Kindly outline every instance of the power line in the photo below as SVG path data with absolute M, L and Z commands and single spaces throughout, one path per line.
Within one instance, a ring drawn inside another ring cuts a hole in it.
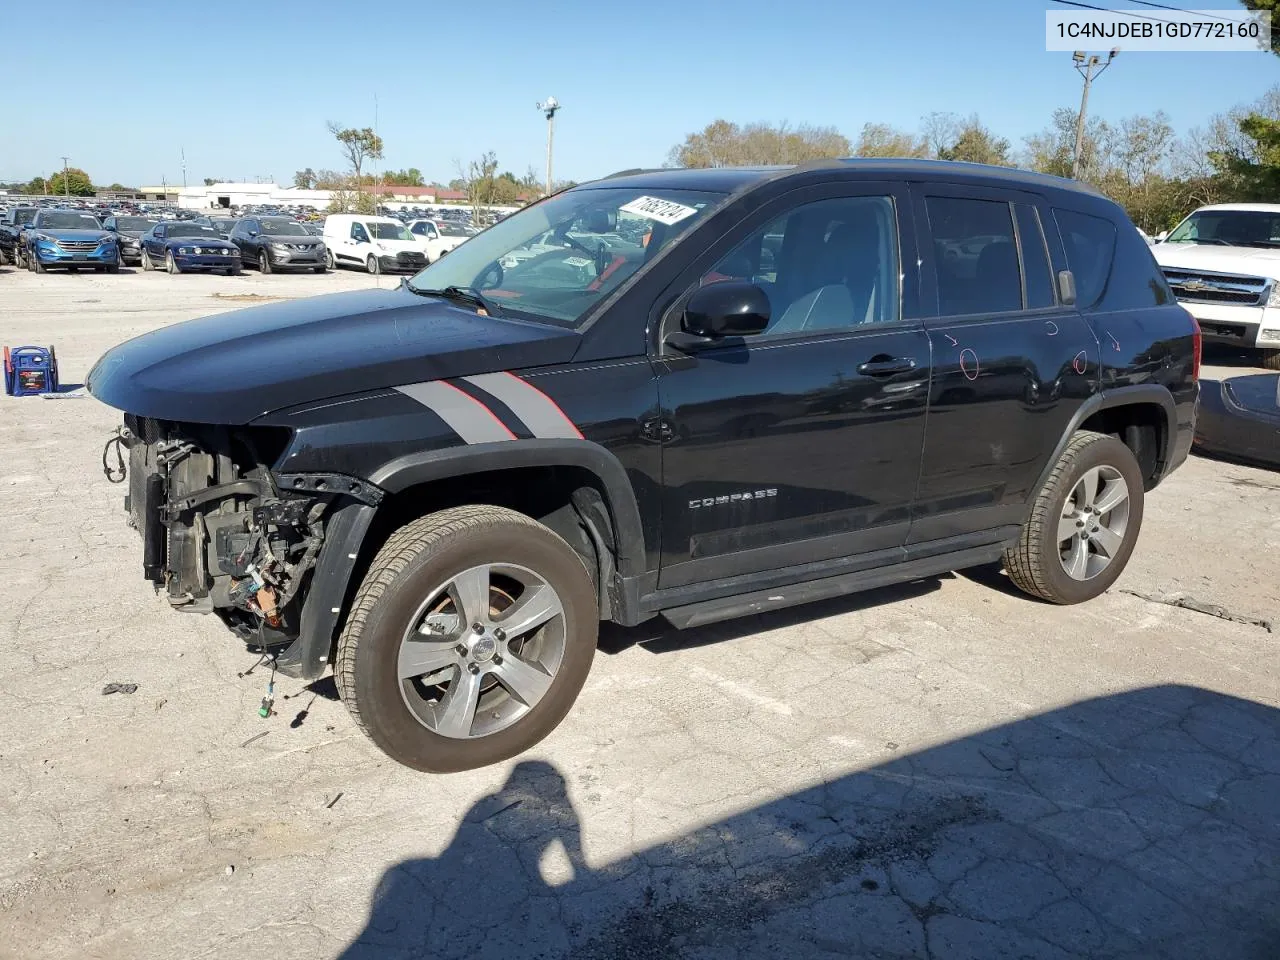
M 1126 10 L 1109 9 L 1073 0 L 1052 0 L 1052 2 L 1067 6 L 1112 14 L 1117 14 L 1159 23 L 1175 23 L 1186 22 L 1167 19 Z M 1216 19 L 1236 23 L 1241 22 L 1230 18 L 1212 17 Z M 1164 9 L 1178 11 L 1178 8 L 1162 7 Z M 1159 6 L 1153 2 L 1150 6 Z M 1194 11 L 1179 11 L 1182 12 L 1191 13 Z
M 1148 7 L 1176 12 L 1193 14 L 1199 17 L 1233 23 L 1240 23 L 1238 19 L 1223 17 L 1205 11 L 1197 10 L 1188 10 L 1183 8 L 1157 3 L 1152 0 L 1131 0 L 1131 2 Z

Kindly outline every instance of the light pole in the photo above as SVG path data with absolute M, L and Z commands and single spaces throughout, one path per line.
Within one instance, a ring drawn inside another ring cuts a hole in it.
M 552 193 L 553 175 L 552 159 L 553 153 L 554 119 L 556 113 L 561 106 L 555 97 L 549 97 L 544 101 L 536 105 L 538 110 L 544 113 L 548 122 L 547 133 L 546 164 L 546 195 L 548 196 Z
M 1073 179 L 1079 179 L 1081 174 L 1083 145 L 1087 104 L 1091 83 L 1110 65 L 1119 52 L 1119 48 L 1112 48 L 1105 62 L 1097 55 L 1087 55 L 1082 51 L 1074 51 L 1073 56 L 1073 65 L 1084 79 L 1081 104 L 1077 119 L 1072 172 Z
M 69 197 L 68 159 L 67 155 L 60 158 L 64 160 L 64 199 Z

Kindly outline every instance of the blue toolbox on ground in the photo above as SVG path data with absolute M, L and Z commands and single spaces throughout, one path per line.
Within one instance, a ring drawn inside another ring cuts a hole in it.
M 38 395 L 44 393 L 55 393 L 58 389 L 58 377 L 56 355 L 53 347 L 22 346 L 14 348 L 4 346 L 3 353 L 5 393 L 12 396 Z

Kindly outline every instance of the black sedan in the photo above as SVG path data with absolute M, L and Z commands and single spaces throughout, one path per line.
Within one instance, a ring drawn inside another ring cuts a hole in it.
M 130 264 L 137 265 L 141 263 L 141 236 L 157 224 L 157 220 L 144 217 L 120 215 L 110 215 L 103 220 L 103 227 L 117 236 L 120 265 Z
M 309 269 L 323 274 L 327 269 L 327 256 L 324 242 L 311 234 L 299 223 L 287 217 L 255 216 L 241 219 L 230 232 L 229 239 L 239 247 L 244 261 L 257 266 L 263 274 L 282 269 Z
M 241 260 L 239 248 L 222 238 L 214 227 L 187 221 L 167 221 L 158 223 L 141 237 L 141 253 L 142 269 L 146 271 L 163 268 L 171 274 L 192 271 L 221 271 L 231 276 L 240 273 Z
M 1221 381 L 1202 380 L 1194 440 L 1196 452 L 1280 470 L 1280 374 L 1257 374 L 1229 378 Z

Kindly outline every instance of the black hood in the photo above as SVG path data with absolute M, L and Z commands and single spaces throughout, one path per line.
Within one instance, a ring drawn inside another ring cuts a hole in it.
M 139 336 L 112 349 L 96 362 L 86 381 L 90 393 L 104 403 L 137 415 L 170 420 L 238 425 L 287 406 L 413 382 L 567 362 L 578 348 L 579 336 L 573 331 L 546 325 L 481 316 L 469 308 L 399 289 L 356 291 L 256 307 L 180 323 Z

